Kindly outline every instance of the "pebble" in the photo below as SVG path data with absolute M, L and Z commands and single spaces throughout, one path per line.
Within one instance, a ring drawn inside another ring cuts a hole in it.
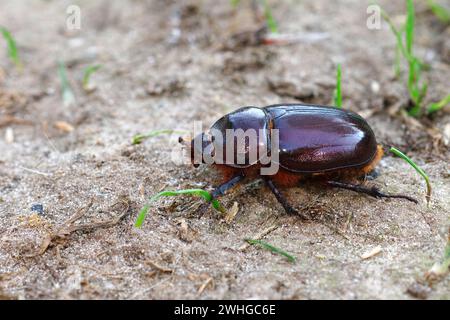
M 380 86 L 379 82 L 375 81 L 372 81 L 371 84 L 371 91 L 376 94 L 377 93 L 380 91 Z
M 14 141 L 14 133 L 12 128 L 10 127 L 9 126 L 6 130 L 5 135 L 5 142 L 8 144 L 12 144 Z
M 31 208 L 31 211 L 36 212 L 40 215 L 43 215 L 44 213 L 44 209 L 42 204 L 33 204 Z

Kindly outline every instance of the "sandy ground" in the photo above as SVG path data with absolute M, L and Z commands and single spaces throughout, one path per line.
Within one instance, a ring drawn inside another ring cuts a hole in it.
M 424 274 L 443 255 L 450 218 L 450 183 L 448 137 L 450 114 L 443 110 L 435 118 L 411 122 L 397 111 L 407 99 L 404 82 L 393 79 L 394 39 L 385 23 L 380 30 L 368 30 L 365 1 L 270 1 L 281 33 L 326 34 L 328 38 L 311 42 L 305 39 L 293 45 L 236 47 L 229 35 L 258 27 L 245 3 L 237 13 L 227 1 L 75 1 L 82 9 L 82 29 L 69 32 L 65 27 L 67 1 L 0 1 L 0 22 L 15 35 L 25 67 L 19 73 L 7 58 L 6 50 L 0 50 L 0 120 L 15 119 L 15 123 L 3 123 L 0 130 L 0 294 L 1 298 L 114 299 L 236 299 L 367 299 L 450 298 L 450 277 L 429 285 L 423 281 Z M 402 200 L 376 200 L 344 190 L 327 190 L 311 185 L 285 191 L 292 204 L 312 217 L 306 222 L 285 214 L 269 191 L 260 182 L 247 185 L 222 198 L 226 207 L 239 203 L 239 213 L 229 225 L 212 209 L 199 215 L 200 200 L 189 198 L 168 198 L 156 201 L 141 230 L 133 227 L 138 212 L 148 197 L 165 188 L 174 189 L 215 186 L 221 178 L 209 168 L 178 165 L 171 160 L 172 150 L 178 148 L 177 135 L 158 136 L 133 147 L 130 142 L 134 134 L 159 129 L 190 130 L 195 119 L 209 125 L 222 115 L 244 105 L 261 106 L 285 102 L 331 103 L 336 63 L 342 63 L 345 107 L 363 114 L 374 129 L 379 141 L 390 143 L 407 152 L 430 176 L 435 193 L 428 209 L 424 197 L 424 183 L 418 175 L 399 159 L 385 156 L 379 167 L 381 175 L 373 183 L 388 192 L 404 193 L 421 199 L 419 206 Z M 439 23 L 423 6 L 417 6 L 417 51 L 432 67 L 425 75 L 430 82 L 427 104 L 447 94 L 450 75 L 450 29 Z M 293 254 L 298 259 L 294 265 L 281 256 L 255 247 L 242 248 L 245 238 L 253 238 L 266 229 L 272 230 L 262 239 Z M 77 103 L 63 106 L 56 61 L 64 60 Z M 97 90 L 87 95 L 79 85 L 85 66 L 99 64 L 103 67 L 92 76 Z M 403 1 L 379 1 L 398 22 L 405 11 Z M 119 223 L 101 228 L 93 223 L 110 220 L 124 214 Z M 382 252 L 364 261 L 360 256 L 378 247 Z M 30 211 L 33 204 L 43 204 L 43 216 Z M 81 218 L 71 224 L 68 219 L 78 213 Z M 42 244 L 50 245 L 41 255 Z

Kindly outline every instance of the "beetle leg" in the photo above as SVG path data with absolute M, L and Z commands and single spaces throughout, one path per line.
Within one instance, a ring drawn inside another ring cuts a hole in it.
M 233 178 L 219 186 L 220 187 L 215 188 L 213 192 L 212 193 L 213 198 L 216 198 L 224 195 L 226 191 L 232 188 L 245 178 L 244 177 L 243 175 L 236 175 L 238 176 L 234 176 Z
M 267 185 L 275 196 L 278 201 L 283 207 L 285 209 L 286 213 L 293 215 L 297 215 L 301 217 L 302 219 L 307 220 L 308 218 L 303 214 L 299 212 L 291 206 L 287 200 L 281 192 L 280 192 L 271 179 L 265 178 L 264 179 L 264 180 Z
M 240 175 L 235 176 L 228 181 L 219 186 L 213 190 L 212 195 L 213 199 L 215 199 L 219 197 L 224 195 L 225 192 L 233 187 L 243 180 L 245 176 L 244 176 L 240 174 Z M 210 206 L 210 204 L 208 203 L 204 203 L 199 209 L 199 215 L 202 216 Z
M 364 179 L 364 181 L 368 180 L 372 181 L 370 180 L 375 180 L 380 174 L 379 170 L 375 168 L 376 169 L 374 169 L 368 173 L 366 174 L 362 177 L 360 178 Z
M 401 198 L 413 202 L 417 204 L 418 202 L 417 200 L 411 197 L 404 195 L 395 194 L 391 195 L 383 193 L 379 190 L 376 186 L 368 187 L 362 185 L 358 185 L 347 183 L 340 182 L 336 181 L 327 181 L 327 184 L 332 187 L 341 188 L 354 191 L 360 193 L 364 193 L 376 198 Z

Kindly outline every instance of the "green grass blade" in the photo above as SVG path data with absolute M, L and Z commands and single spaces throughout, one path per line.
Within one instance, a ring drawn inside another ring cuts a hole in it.
M 230 0 L 230 4 L 234 7 L 237 7 L 239 5 L 240 1 L 241 0 Z
M 101 68 L 101 65 L 91 65 L 93 66 L 88 66 L 84 71 L 84 73 L 82 83 L 83 89 L 87 91 L 88 89 L 89 91 L 89 84 L 91 75 L 95 72 Z
M 189 132 L 185 131 L 181 131 L 169 129 L 165 129 L 163 130 L 155 130 L 144 134 L 140 134 L 133 136 L 132 140 L 132 144 L 135 145 L 140 144 L 145 140 L 149 138 L 150 138 L 164 134 L 171 134 L 175 133 L 176 134 L 185 134 Z
M 257 245 L 263 248 L 272 252 L 283 256 L 287 258 L 291 263 L 295 263 L 296 262 L 296 258 L 285 251 L 270 244 L 266 242 L 260 240 L 246 239 L 245 240 L 245 241 L 252 245 Z
M 422 103 L 427 94 L 428 90 L 428 83 L 426 82 L 425 81 L 422 85 L 422 87 L 419 94 L 418 104 L 421 105 L 422 105 Z
M 444 275 L 449 273 L 450 265 L 450 236 L 444 250 L 444 256 L 442 262 L 437 264 L 436 273 L 439 275 Z
M 138 217 L 135 223 L 136 228 L 137 227 L 141 227 L 144 221 L 146 216 L 148 213 L 150 207 L 147 203 L 140 211 L 138 215 Z
M 450 227 L 449 227 L 446 247 L 445 247 L 444 251 L 444 255 L 442 261 L 435 263 L 430 270 L 426 273 L 425 277 L 430 281 L 433 281 L 448 274 L 450 271 Z
M 217 199 L 214 199 L 210 193 L 202 189 L 184 189 L 186 190 L 170 191 L 163 191 L 155 195 L 150 198 L 148 203 L 142 208 L 135 223 L 135 227 L 141 227 L 144 220 L 149 210 L 149 203 L 150 203 L 163 196 L 177 196 L 182 195 L 199 196 L 208 202 L 212 204 L 213 208 L 223 213 L 227 212 L 226 210 L 220 203 Z
M 413 106 L 407 113 L 412 116 L 417 116 L 421 113 L 422 102 L 427 92 L 428 85 L 425 83 L 421 84 L 421 73 L 427 66 L 413 54 L 414 38 L 415 10 L 413 0 L 407 0 L 407 16 L 405 25 L 401 30 L 397 29 L 389 15 L 381 8 L 381 14 L 389 25 L 396 38 L 397 41 L 395 69 L 396 76 L 399 76 L 400 64 L 398 57 L 398 52 L 400 52 L 406 60 L 408 64 L 408 78 L 407 87 Z M 405 45 L 403 42 L 403 32 L 404 34 L 404 39 Z
M 408 78 L 408 88 L 411 94 L 412 93 L 411 97 L 415 103 L 416 103 L 419 93 L 417 89 L 418 76 L 416 75 L 417 67 L 416 60 L 413 58 L 411 62 L 410 61 L 409 66 L 408 73 L 409 71 Z
M 432 190 L 430 181 L 428 175 L 412 160 L 402 152 L 394 147 L 390 147 L 390 152 L 401 158 L 411 165 L 424 179 L 426 183 L 427 187 L 427 194 L 426 196 L 427 202 L 428 204 L 431 198 L 431 194 Z
M 74 104 L 75 102 L 75 97 L 70 86 L 67 76 L 66 66 L 65 66 L 64 62 L 60 61 L 58 63 L 58 72 L 61 84 L 62 95 L 63 99 L 64 106 L 68 106 Z
M 277 23 L 273 16 L 272 12 L 267 0 L 260 0 L 263 4 L 264 8 L 264 14 L 268 28 L 272 33 L 276 33 L 278 32 L 278 28 Z M 230 0 L 230 3 L 233 8 L 235 8 L 239 5 L 240 1 L 241 0 Z
M 411 88 L 409 88 L 410 92 L 410 95 L 414 105 L 413 108 L 410 109 L 408 113 L 411 116 L 416 117 L 420 115 L 422 102 L 426 95 L 428 90 L 428 84 L 425 82 L 419 90 L 418 85 L 417 83 L 413 83 Z
M 450 228 L 449 231 L 448 239 L 446 247 L 444 251 L 444 265 L 448 268 L 446 269 L 450 268 Z
M 417 88 L 417 84 L 419 80 L 418 76 L 416 71 L 418 70 L 417 61 L 413 55 L 414 33 L 414 23 L 415 19 L 414 14 L 414 7 L 413 0 L 407 0 L 407 15 L 405 27 L 405 37 L 406 49 L 408 54 L 411 58 L 409 62 L 408 87 L 411 98 L 414 104 L 414 108 L 410 111 L 409 115 L 417 115 L 420 110 L 420 106 L 418 102 L 419 98 L 419 91 Z
M 416 103 L 414 103 L 414 105 L 408 112 L 409 115 L 413 117 L 417 117 L 420 113 L 420 105 L 419 105 Z
M 408 87 L 411 99 L 414 105 L 412 109 L 409 111 L 409 115 L 416 117 L 420 115 L 423 100 L 426 95 L 428 87 L 427 82 L 420 85 L 421 79 L 421 73 L 424 65 L 418 58 L 414 56 L 413 52 L 414 40 L 414 35 L 415 13 L 414 4 L 413 0 L 407 0 L 407 17 L 405 27 L 405 36 L 406 48 L 409 58 L 408 60 L 409 64 Z
M 269 29 L 272 33 L 277 33 L 278 31 L 278 27 L 276 22 L 272 14 L 272 12 L 267 0 L 264 0 L 264 13 L 266 20 L 267 25 Z
M 400 78 L 401 70 L 401 54 L 400 49 L 397 45 L 395 51 L 395 57 L 394 72 L 396 79 L 398 79 Z
M 427 67 L 426 66 L 423 62 L 409 54 L 405 48 L 404 44 L 403 43 L 403 33 L 405 33 L 405 26 L 403 26 L 399 31 L 395 25 L 389 15 L 381 8 L 380 7 L 382 17 L 388 24 L 397 41 L 397 46 L 399 50 L 408 63 L 412 63 L 413 59 L 415 59 L 419 65 L 423 68 Z
M 396 38 L 397 43 L 397 47 L 402 54 L 408 61 L 411 59 L 405 48 L 403 44 L 402 33 L 404 32 L 399 31 L 396 27 L 389 15 L 381 8 L 381 14 L 384 19 L 388 24 L 392 32 Z
M 428 0 L 427 3 L 430 9 L 437 18 L 442 22 L 446 24 L 449 24 L 450 22 L 450 10 L 449 10 L 432 0 Z
M 415 12 L 413 0 L 407 0 L 407 11 L 406 26 L 405 33 L 406 49 L 410 56 L 411 56 L 413 51 L 414 37 Z
M 2 34 L 7 44 L 8 54 L 8 55 L 11 60 L 20 71 L 23 67 L 23 66 L 19 57 L 19 52 L 15 41 L 13 37 L 9 31 L 5 28 L 4 27 L 0 27 L 0 31 Z
M 427 109 L 428 114 L 431 114 L 440 110 L 445 107 L 445 106 L 450 104 L 450 94 L 449 94 L 440 101 L 435 103 L 430 104 Z
M 342 100 L 341 81 L 341 64 L 338 64 L 337 68 L 336 77 L 336 88 L 334 92 L 334 96 L 333 101 L 334 101 L 334 105 L 340 108 L 342 108 Z

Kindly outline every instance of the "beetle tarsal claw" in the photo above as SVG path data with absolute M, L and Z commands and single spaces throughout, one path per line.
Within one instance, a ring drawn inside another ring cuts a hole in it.
M 375 186 L 374 185 L 371 189 L 372 192 L 374 197 L 381 198 L 398 198 L 407 200 L 415 203 L 418 204 L 418 201 L 410 196 L 398 194 L 386 194 L 382 192 L 381 192 L 379 188 Z
M 378 187 L 374 186 L 370 187 L 366 187 L 362 185 L 358 185 L 347 183 L 340 182 L 336 181 L 328 181 L 327 184 L 333 187 L 341 188 L 353 191 L 360 193 L 364 193 L 370 196 L 377 198 L 398 198 L 407 200 L 415 203 L 418 204 L 418 201 L 410 196 L 397 194 L 386 194 L 380 191 Z

